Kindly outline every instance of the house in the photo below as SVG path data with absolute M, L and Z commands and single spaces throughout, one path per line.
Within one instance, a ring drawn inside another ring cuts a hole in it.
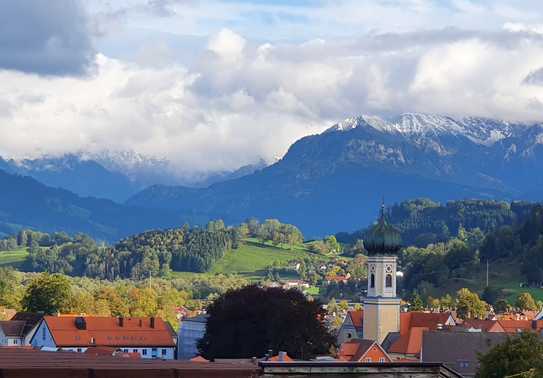
M 347 341 L 353 339 L 363 339 L 363 328 L 364 310 L 353 310 L 348 312 L 338 332 L 337 339 L 338 343 L 342 344 Z
M 24 332 L 25 322 L 23 321 L 15 321 L 10 320 L 6 321 L 0 321 L 0 346 L 25 346 L 25 336 Z
M 58 350 L 84 352 L 89 348 L 104 347 L 112 347 L 119 351 L 127 353 L 138 353 L 143 359 L 174 359 L 175 355 L 176 340 L 175 333 L 168 324 L 159 318 L 123 318 L 91 316 L 44 316 L 30 342 L 33 347 L 48 350 Z
M 441 362 L 446 366 L 460 373 L 466 377 L 474 377 L 479 365 L 478 353 L 484 353 L 496 345 L 503 342 L 508 338 L 507 334 L 498 332 L 459 332 L 437 331 L 426 331 L 423 333 L 421 353 L 420 356 L 422 362 Z
M 197 343 L 205 334 L 208 315 L 206 314 L 202 314 L 195 317 L 185 319 L 181 321 L 178 336 L 178 359 L 185 360 L 189 360 L 198 355 Z
M 451 313 L 447 312 L 443 313 L 411 312 L 400 313 L 400 332 L 392 332 L 387 335 L 382 345 L 389 355 L 394 358 L 412 358 L 419 357 L 422 345 L 422 340 L 423 332 L 428 331 L 434 331 L 446 327 L 451 327 L 457 325 Z
M 380 362 L 378 363 L 392 362 L 392 360 L 381 346 L 373 340 L 359 339 L 346 341 L 341 346 L 338 355 L 338 359 L 342 361 L 361 362 Z
M 288 280 L 283 283 L 282 288 L 286 290 L 294 288 L 300 289 L 300 290 L 304 289 L 308 289 L 310 285 L 306 282 L 302 280 Z

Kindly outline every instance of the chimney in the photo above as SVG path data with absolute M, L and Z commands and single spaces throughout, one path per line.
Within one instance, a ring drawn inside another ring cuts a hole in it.
M 155 317 L 151 317 L 150 320 L 150 326 L 151 328 L 155 328 Z
M 279 351 L 278 358 L 279 361 L 285 361 L 287 353 L 284 351 Z
M 119 326 L 122 327 L 124 326 L 124 318 L 122 317 L 120 317 L 118 318 L 119 322 Z
M 75 320 L 75 325 L 77 329 L 81 330 L 85 330 L 86 328 L 86 321 L 84 317 L 76 317 Z

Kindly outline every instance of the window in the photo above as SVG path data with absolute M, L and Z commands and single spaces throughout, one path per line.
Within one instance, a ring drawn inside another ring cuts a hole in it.
M 139 351 L 137 349 L 133 349 L 133 353 L 137 353 Z
M 77 352 L 81 353 L 82 351 L 82 349 L 81 348 L 77 348 Z
M 167 349 L 162 349 L 162 354 L 163 356 L 167 354 Z
M 370 288 L 375 288 L 375 275 L 372 273 L 370 277 Z
M 391 274 L 387 274 L 386 277 L 386 281 L 385 285 L 387 288 L 391 288 L 392 286 L 392 276 Z
M 42 329 L 42 340 L 45 340 L 46 338 L 46 332 L 45 325 Z
M 348 339 L 351 339 L 352 338 L 352 334 L 350 333 L 348 333 L 347 336 Z
M 372 358 L 369 357 L 365 359 L 365 362 L 372 362 Z
M 145 348 L 143 349 L 142 350 L 142 355 L 145 355 L 143 356 L 147 355 L 147 349 Z
M 379 360 L 380 363 L 384 363 L 385 362 L 385 358 L 384 357 L 380 357 Z
M 469 368 L 469 361 L 461 360 L 462 361 L 458 361 L 459 367 L 462 368 Z

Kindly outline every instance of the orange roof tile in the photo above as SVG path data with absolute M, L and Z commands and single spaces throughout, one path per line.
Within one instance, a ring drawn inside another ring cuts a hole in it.
M 445 325 L 451 314 L 447 313 L 405 312 L 407 313 L 400 313 L 400 337 L 394 342 L 393 342 L 388 351 L 391 353 L 415 355 L 419 354 L 421 350 L 423 332 L 437 329 L 439 324 Z
M 467 319 L 461 324 L 465 328 L 470 328 L 479 329 L 484 332 L 505 332 L 505 331 L 501 324 L 496 320 L 489 320 L 471 319 Z
M 351 318 L 353 324 L 355 328 L 363 328 L 363 324 L 364 314 L 363 310 L 350 310 L 352 311 L 348 311 L 348 314 Z
M 122 327 L 118 318 L 110 317 L 105 317 L 85 316 L 86 328 L 81 330 L 76 327 L 76 321 L 77 317 L 67 317 L 45 316 L 44 320 L 52 334 L 54 340 L 57 346 L 61 347 L 74 346 L 158 346 L 171 347 L 175 346 L 174 337 L 170 328 L 161 318 L 155 318 L 154 328 L 151 327 L 151 322 L 150 318 L 124 318 Z
M 502 319 L 497 321 L 499 322 L 499 323 L 505 331 L 507 333 L 516 333 L 520 331 L 523 331 L 532 330 L 532 321 L 530 320 L 510 320 Z

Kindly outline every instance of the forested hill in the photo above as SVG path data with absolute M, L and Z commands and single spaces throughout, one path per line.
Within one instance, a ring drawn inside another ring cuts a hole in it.
M 495 230 L 501 226 L 521 224 L 528 216 L 535 204 L 527 202 L 507 202 L 483 200 L 466 200 L 452 201 L 442 204 L 426 199 L 416 199 L 392 205 L 387 211 L 387 217 L 390 222 L 400 229 L 404 245 L 425 246 L 429 244 L 448 240 L 452 236 L 457 235 L 460 226 L 470 230 L 478 228 L 484 233 Z M 338 233 L 336 236 L 339 241 L 345 243 L 352 243 L 359 239 L 363 239 L 366 228 L 353 233 Z
M 502 226 L 487 235 L 480 249 L 480 256 L 482 261 L 493 261 L 500 260 L 513 261 L 517 263 L 521 262 L 521 270 L 527 282 L 535 284 L 540 288 L 543 281 L 543 205 L 537 205 L 532 210 L 523 223 L 512 226 Z
M 57 231 L 64 231 L 70 233 L 83 232 L 101 240 L 114 241 L 126 236 L 149 229 L 174 227 L 192 219 L 182 219 L 181 215 L 165 209 L 144 209 L 122 205 L 106 200 L 89 197 L 80 197 L 69 191 L 46 186 L 32 178 L 8 173 L 0 169 L 0 236 L 12 234 L 23 228 L 37 229 L 50 232 Z

